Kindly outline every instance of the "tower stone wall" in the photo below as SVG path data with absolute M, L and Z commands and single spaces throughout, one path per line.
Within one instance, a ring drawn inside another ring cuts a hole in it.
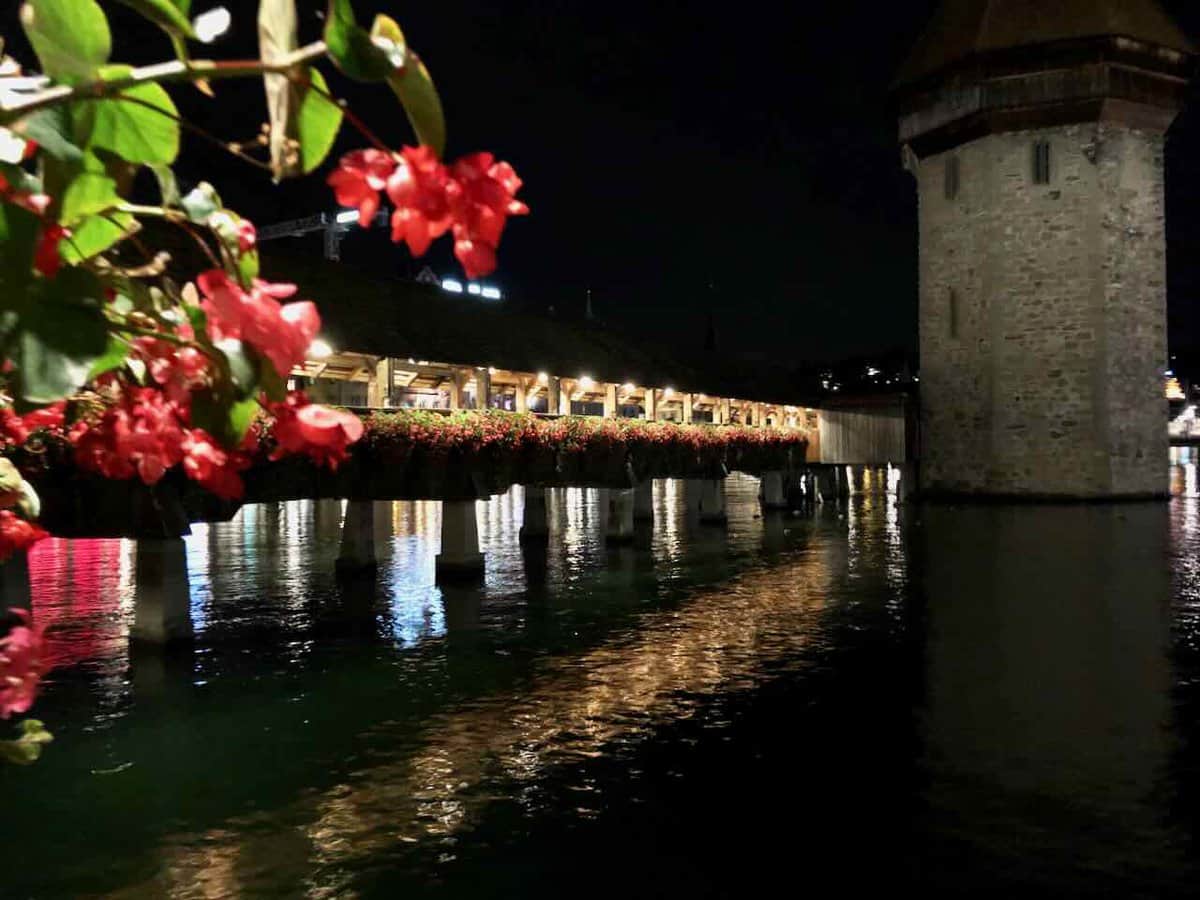
M 988 134 L 922 159 L 914 166 L 919 185 L 922 490 L 929 492 L 1083 498 L 1158 496 L 1167 492 L 1167 412 L 1161 377 L 1167 358 L 1166 336 L 1163 138 L 1161 131 L 1102 121 Z M 1034 144 L 1049 144 L 1049 183 L 1034 183 Z M 947 190 L 947 166 L 957 165 L 957 190 Z

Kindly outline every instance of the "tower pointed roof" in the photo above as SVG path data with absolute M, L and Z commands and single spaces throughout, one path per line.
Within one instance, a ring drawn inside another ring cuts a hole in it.
M 1196 46 L 1178 27 L 1156 0 L 945 0 L 935 15 L 899 73 L 897 85 L 913 83 L 973 56 L 1034 45 L 1101 37 L 1122 37 L 1190 54 L 1196 53 Z

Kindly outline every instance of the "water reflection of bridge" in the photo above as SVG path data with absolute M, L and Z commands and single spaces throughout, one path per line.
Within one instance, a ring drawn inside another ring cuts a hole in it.
M 554 492 L 551 521 L 556 553 L 542 546 L 492 554 L 482 586 L 436 586 L 433 576 L 440 504 L 414 501 L 375 506 L 376 523 L 387 544 L 378 581 L 355 588 L 372 596 L 386 590 L 388 605 L 360 597 L 365 616 L 381 622 L 391 642 L 423 655 L 405 669 L 446 667 L 448 645 L 475 641 L 490 601 L 517 593 L 526 601 L 508 614 L 520 622 L 609 602 L 636 609 L 650 584 L 661 588 L 691 578 L 698 546 L 720 559 L 727 541 L 742 556 L 744 575 L 717 586 L 688 591 L 687 604 L 639 616 L 639 626 L 574 655 L 546 655 L 526 678 L 518 698 L 486 697 L 429 715 L 419 726 L 420 746 L 391 729 L 411 728 L 413 722 L 341 720 L 348 736 L 366 728 L 369 743 L 405 749 L 360 779 L 287 801 L 295 805 L 283 814 L 299 828 L 256 839 L 236 825 L 216 827 L 200 839 L 146 848 L 158 858 L 152 883 L 131 887 L 130 897 L 146 891 L 174 896 L 220 896 L 254 889 L 251 858 L 266 851 L 272 866 L 336 866 L 398 843 L 448 839 L 471 825 L 487 801 L 480 784 L 498 776 L 531 783 L 550 768 L 597 755 L 608 743 L 636 741 L 663 718 L 686 718 L 702 695 L 750 688 L 762 678 L 761 666 L 785 660 L 806 646 L 806 622 L 822 612 L 833 574 L 847 565 L 847 544 L 841 539 L 780 566 L 781 554 L 801 546 L 817 521 L 836 521 L 845 510 L 825 508 L 814 519 L 755 516 L 753 480 L 736 477 L 731 536 L 700 527 L 684 481 L 656 484 L 654 514 L 661 527 L 636 546 L 606 547 L 603 534 L 605 511 L 597 490 L 570 489 Z M 306 548 L 335 536 L 344 503 L 326 501 L 249 509 L 234 523 L 203 528 L 187 539 L 197 637 L 205 645 L 239 626 L 213 614 L 214 597 L 233 607 L 266 582 L 284 599 L 291 585 L 310 577 L 313 561 Z M 194 692 L 192 669 L 170 676 L 151 660 L 135 657 L 133 677 L 120 691 L 132 690 L 149 727 L 163 733 L 144 736 L 152 744 L 173 741 L 174 718 L 155 722 L 153 711 L 186 705 L 177 695 Z M 509 546 L 521 523 L 519 489 L 479 507 L 480 538 L 486 548 Z M 126 634 L 132 626 L 130 560 L 137 555 L 134 542 L 103 542 L 123 575 L 109 574 L 99 591 L 114 596 Z M 46 546 L 46 567 L 35 553 L 34 601 L 41 605 L 73 579 L 75 565 L 63 564 L 64 541 Z M 282 709 L 254 708 L 264 697 L 241 698 L 225 687 L 231 706 L 221 717 L 275 723 Z M 296 617 L 278 643 L 314 629 L 313 611 L 299 601 L 279 618 Z M 859 502 L 889 505 L 885 473 L 873 473 L 854 488 L 872 492 Z M 892 577 L 904 578 L 898 538 L 889 543 Z M 90 592 L 94 599 L 80 609 L 112 618 Z M 141 768 L 130 775 L 140 782 L 157 776 Z M 100 629 L 109 648 L 119 631 Z M 895 533 L 897 512 L 891 504 L 888 531 Z M 230 547 L 231 531 L 243 542 L 241 553 Z M 538 587 L 547 580 L 557 586 L 552 593 Z M 188 731 L 205 730 L 204 722 L 192 722 Z M 245 747 L 224 749 L 236 757 Z

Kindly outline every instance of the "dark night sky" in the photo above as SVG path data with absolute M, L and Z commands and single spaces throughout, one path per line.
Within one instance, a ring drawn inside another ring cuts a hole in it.
M 511 3 L 458 0 L 418 3 L 354 0 L 361 21 L 380 10 L 396 16 L 438 81 L 449 119 L 451 155 L 486 148 L 511 161 L 524 178 L 533 216 L 510 224 L 496 281 L 528 303 L 578 310 L 590 286 L 599 316 L 617 327 L 651 329 L 681 347 L 699 347 L 711 307 L 724 349 L 765 352 L 784 361 L 875 352 L 916 345 L 916 231 L 914 185 L 901 168 L 886 91 L 893 74 L 936 5 L 936 0 L 880 4 L 875 0 L 787 5 L 747 2 L 716 15 L 679 0 Z M 1192 309 L 1200 284 L 1200 116 L 1195 108 L 1180 117 L 1168 150 L 1172 341 L 1178 347 L 1200 346 L 1200 313 Z M 210 175 L 229 204 L 264 224 L 332 208 L 332 198 L 319 177 L 277 188 L 257 171 L 231 165 L 194 141 L 179 166 L 181 177 Z M 231 110 L 184 89 L 174 93 L 188 116 L 226 138 L 248 138 L 265 115 L 258 85 L 218 85 Z M 412 140 L 387 88 L 353 85 L 334 73 L 330 82 L 389 143 Z M 168 56 L 169 46 L 120 7 L 106 3 L 115 25 L 118 59 L 141 64 Z M 345 244 L 346 262 L 404 274 L 420 269 L 378 232 L 357 235 Z M 253 55 L 255 2 L 229 0 L 236 31 L 212 49 L 213 56 Z M 1200 35 L 1200 10 L 1186 0 L 1165 3 L 1189 32 Z M 299 0 L 305 40 L 319 34 L 321 2 Z M 440 275 L 454 271 L 453 261 L 444 243 L 429 259 Z M 9 1 L 2 20 L 4 35 L 15 34 L 15 2 Z M 363 144 L 347 130 L 338 150 Z M 195 12 L 217 4 L 194 0 Z

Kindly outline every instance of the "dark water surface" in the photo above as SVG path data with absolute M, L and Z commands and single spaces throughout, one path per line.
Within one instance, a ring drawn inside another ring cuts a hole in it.
M 374 582 L 339 584 L 332 574 L 342 505 L 331 501 L 248 508 L 229 524 L 198 528 L 188 542 L 196 641 L 193 653 L 170 659 L 129 654 L 134 545 L 110 541 L 44 542 L 33 557 L 35 616 L 51 624 L 56 669 L 36 711 L 58 738 L 34 768 L 0 768 L 2 897 L 831 896 L 881 888 L 887 895 L 1165 897 L 1200 895 L 1200 507 L 1194 457 L 1181 457 L 1173 475 L 1181 495 L 1168 504 L 1079 507 L 896 507 L 883 473 L 869 472 L 848 506 L 801 517 L 759 519 L 753 480 L 731 478 L 727 533 L 690 522 L 683 483 L 657 483 L 655 532 L 633 548 L 606 549 L 596 491 L 556 493 L 549 551 L 520 550 L 520 492 L 479 506 L 488 571 L 483 589 L 434 587 L 439 504 L 377 504 L 380 568 Z

